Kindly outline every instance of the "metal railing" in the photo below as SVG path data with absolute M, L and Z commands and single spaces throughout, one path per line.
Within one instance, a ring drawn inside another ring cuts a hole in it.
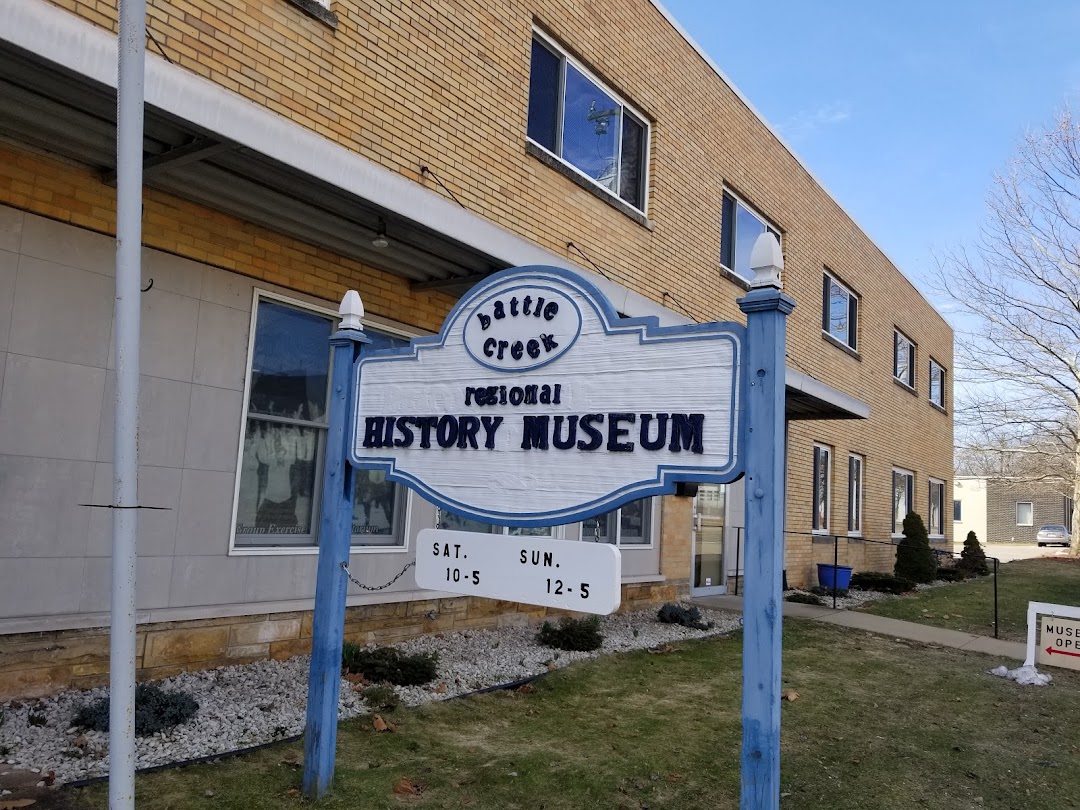
M 839 594 L 838 592 L 836 570 L 839 566 L 839 544 L 842 539 L 851 545 L 860 544 L 885 545 L 895 547 L 899 541 L 891 539 L 886 541 L 843 535 L 833 535 L 810 532 L 784 531 L 785 536 L 795 536 L 810 537 L 813 544 L 831 544 L 833 548 L 833 585 L 831 589 L 832 607 L 836 609 Z M 986 556 L 987 563 L 992 563 L 993 589 L 993 617 L 994 639 L 999 638 L 999 602 L 998 579 L 1000 558 Z M 731 527 L 737 530 L 734 581 L 734 595 L 739 595 L 739 584 L 741 579 L 740 566 L 741 547 L 743 526 Z M 960 553 L 944 549 L 932 548 L 933 553 L 939 557 L 958 559 L 962 556 Z M 785 590 L 786 588 L 786 569 L 785 571 Z

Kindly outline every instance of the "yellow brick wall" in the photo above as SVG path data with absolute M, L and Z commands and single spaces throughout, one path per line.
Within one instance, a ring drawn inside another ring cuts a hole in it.
M 744 292 L 719 271 L 721 190 L 730 186 L 776 223 L 784 233 L 785 289 L 800 304 L 788 323 L 790 364 L 871 405 L 867 422 L 797 422 L 790 428 L 787 523 L 791 531 L 809 531 L 812 442 L 833 446 L 833 530 L 845 528 L 847 452 L 865 455 L 864 535 L 885 540 L 891 527 L 891 467 L 915 470 L 915 509 L 926 514 L 927 477 L 941 478 L 951 492 L 952 421 L 926 402 L 927 363 L 931 355 L 952 375 L 952 334 L 945 322 L 647 0 L 592 5 L 571 0 L 333 0 L 337 30 L 308 17 L 284 0 L 150 0 L 149 27 L 179 68 L 195 72 L 418 183 L 429 184 L 417 167 L 429 163 L 469 209 L 555 252 L 566 254 L 571 239 L 616 280 L 662 304 L 672 295 L 701 319 L 742 319 L 734 300 Z M 644 227 L 528 154 L 525 147 L 530 39 L 534 23 L 556 39 L 652 122 L 648 213 L 652 227 Z M 148 188 L 144 232 L 147 245 L 330 300 L 354 286 L 371 312 L 435 330 L 454 301 L 437 293 L 413 293 L 403 279 Z M 0 142 L 0 202 L 101 232 L 114 231 L 114 193 L 94 172 Z M 821 337 L 821 272 L 826 265 L 861 296 L 860 359 L 853 358 Z M 689 574 L 689 500 L 666 499 L 663 509 L 662 571 L 676 584 Z M 899 327 L 918 344 L 916 397 L 892 383 L 892 328 Z M 787 539 L 790 582 L 812 581 L 812 563 L 831 559 L 831 549 L 794 534 Z M 52 0 L 96 25 L 115 30 L 116 0 Z M 864 568 L 891 566 L 891 548 L 841 544 L 843 559 Z M 249 651 L 269 642 L 252 641 L 228 646 Z
M 468 208 L 549 249 L 565 254 L 571 240 L 616 279 L 660 303 L 669 292 L 701 319 L 742 319 L 734 302 L 743 291 L 719 273 L 721 190 L 728 185 L 782 228 L 786 261 L 785 290 L 800 303 L 788 325 L 790 364 L 871 405 L 872 417 L 864 423 L 799 423 L 790 430 L 788 528 L 809 531 L 812 441 L 834 446 L 833 522 L 846 530 L 846 452 L 865 454 L 865 535 L 883 540 L 889 533 L 892 465 L 916 471 L 915 507 L 926 514 L 928 477 L 941 478 L 951 491 L 952 423 L 927 403 L 927 363 L 931 355 L 952 375 L 952 331 L 888 260 L 647 0 L 600 4 L 561 0 L 336 0 L 330 5 L 340 22 L 335 30 L 281 0 L 151 0 L 149 27 L 173 61 L 418 183 L 431 183 L 418 172 L 420 162 L 430 164 Z M 557 40 L 652 122 L 648 214 L 654 227 L 645 228 L 525 152 L 531 31 L 535 25 Z M 857 360 L 821 338 L 821 272 L 826 265 L 861 296 L 860 356 Z M 892 383 L 892 328 L 899 327 L 918 344 L 916 397 Z M 116 0 L 51 0 L 102 27 L 115 29 Z M 793 537 L 789 543 L 789 571 L 795 581 L 808 574 L 815 550 Z

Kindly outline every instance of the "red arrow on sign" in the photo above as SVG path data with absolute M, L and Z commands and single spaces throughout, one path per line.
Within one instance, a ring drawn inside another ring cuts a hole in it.
M 1052 656 L 1054 654 L 1070 656 L 1075 657 L 1080 657 L 1080 652 L 1067 652 L 1059 650 L 1055 650 L 1052 646 L 1048 646 L 1046 649 L 1047 654 Z

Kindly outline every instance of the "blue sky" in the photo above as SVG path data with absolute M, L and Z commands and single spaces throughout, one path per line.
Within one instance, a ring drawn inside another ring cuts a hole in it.
M 1046 123 L 1066 100 L 1080 98 L 1080 4 L 1072 0 L 947 0 L 886 3 L 846 0 L 753 3 L 701 0 L 665 0 L 664 4 L 867 233 L 921 288 L 934 265 L 933 249 L 976 238 L 994 173 L 1003 169 L 1025 130 Z

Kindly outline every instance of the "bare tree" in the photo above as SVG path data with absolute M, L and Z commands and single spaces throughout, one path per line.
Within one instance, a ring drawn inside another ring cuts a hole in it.
M 976 246 L 950 251 L 939 264 L 937 287 L 957 304 L 957 379 L 960 399 L 955 410 L 962 464 L 982 467 L 981 473 L 1035 483 L 1072 498 L 1073 554 L 1080 556 L 1080 449 L 1077 433 L 1080 422 L 1080 125 L 1066 107 L 1051 126 L 1025 137 L 1006 172 L 996 177 L 987 201 L 987 218 Z

